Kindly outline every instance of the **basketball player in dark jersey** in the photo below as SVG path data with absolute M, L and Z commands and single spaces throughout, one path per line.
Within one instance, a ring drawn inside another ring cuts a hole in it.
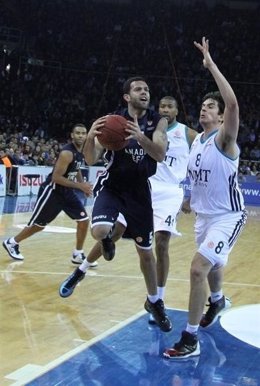
M 156 172 L 157 162 L 162 162 L 166 154 L 167 140 L 166 132 L 167 126 L 167 120 L 148 108 L 150 100 L 150 94 L 148 86 L 144 79 L 140 77 L 127 79 L 123 88 L 123 97 L 127 105 L 127 109 L 123 109 L 116 112 L 128 119 L 128 129 L 126 129 L 126 137 L 130 142 L 124 149 L 117 151 L 107 151 L 98 142 L 97 138 L 104 123 L 106 117 L 101 117 L 94 122 L 88 134 L 88 138 L 84 147 L 84 152 L 86 160 L 89 165 L 95 164 L 104 151 L 107 162 L 106 171 L 98 177 L 94 189 L 95 198 L 92 216 L 92 223 L 91 228 L 93 237 L 100 242 L 103 255 L 107 261 L 114 257 L 115 249 L 112 230 L 120 212 L 125 220 L 125 236 L 133 239 L 140 259 L 140 265 L 146 284 L 148 295 L 145 304 L 145 309 L 153 315 L 161 330 L 170 331 L 172 327 L 171 322 L 165 312 L 164 304 L 157 294 L 157 285 L 156 264 L 152 249 L 153 229 L 153 214 L 150 189 L 148 178 Z M 77 283 L 84 278 L 87 266 L 83 263 L 70 277 L 63 282 L 60 288 L 60 296 L 66 297 L 71 295 Z
M 84 144 L 87 136 L 87 131 L 85 126 L 81 124 L 76 124 L 72 129 L 71 136 L 72 142 L 64 146 L 59 155 L 53 170 L 47 177 L 45 182 L 40 186 L 37 199 L 32 216 L 27 225 L 20 233 L 15 236 L 3 241 L 3 246 L 11 257 L 16 260 L 23 260 L 24 258 L 19 249 L 19 243 L 36 233 L 43 230 L 45 226 L 53 221 L 61 211 L 64 211 L 69 217 L 77 222 L 76 247 L 72 256 L 71 261 L 76 264 L 81 264 L 85 257 L 84 255 L 83 246 L 87 233 L 89 221 L 88 215 L 81 201 L 73 189 L 78 189 L 84 192 L 88 196 L 92 195 L 92 187 L 90 183 L 84 182 L 81 173 L 80 168 L 84 163 L 84 157 L 82 150 Z

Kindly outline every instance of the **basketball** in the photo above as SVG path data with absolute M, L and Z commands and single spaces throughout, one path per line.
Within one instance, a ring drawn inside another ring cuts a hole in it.
M 117 151 L 122 149 L 127 145 L 129 141 L 124 139 L 129 135 L 125 130 L 127 127 L 127 120 L 123 116 L 117 115 L 108 115 L 105 121 L 104 126 L 101 130 L 101 134 L 96 137 L 100 143 L 105 149 Z

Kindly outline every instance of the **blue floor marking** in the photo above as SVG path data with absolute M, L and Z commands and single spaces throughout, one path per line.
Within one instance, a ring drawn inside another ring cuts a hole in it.
M 169 347 L 179 339 L 181 330 L 185 327 L 188 312 L 169 309 L 168 313 L 174 324 L 174 330 L 169 333 L 163 333 L 156 327 L 149 326 L 147 322 L 148 316 L 144 315 L 110 335 L 67 360 L 30 383 L 26 386 L 59 386 L 176 386 L 204 385 L 203 386 L 219 385 L 228 386 L 241 385 L 260 386 L 260 350 L 241 341 L 226 332 L 218 322 L 207 331 L 203 330 L 199 332 L 201 344 L 201 355 L 187 360 L 173 361 L 162 358 L 162 353 L 165 347 Z

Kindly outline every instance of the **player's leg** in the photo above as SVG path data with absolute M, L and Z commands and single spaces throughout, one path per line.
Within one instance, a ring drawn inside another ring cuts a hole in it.
M 170 262 L 169 255 L 169 243 L 171 235 L 169 232 L 165 231 L 157 231 L 155 234 L 155 248 L 157 263 L 157 273 L 158 287 L 162 288 L 162 293 L 158 295 L 162 300 L 164 297 L 164 292 L 167 279 L 169 271 Z
M 216 321 L 220 314 L 227 306 L 226 299 L 224 296 L 218 301 L 214 302 L 210 300 L 209 307 L 205 315 L 202 316 L 204 306 L 203 301 L 205 302 L 207 297 L 207 281 L 208 275 L 211 282 L 212 289 L 220 290 L 219 289 L 223 279 L 223 267 L 227 264 L 229 254 L 244 226 L 246 220 L 246 216 L 244 212 L 234 213 L 207 218 L 197 215 L 195 227 L 196 239 L 199 246 L 198 251 L 193 259 L 191 269 L 189 311 L 189 318 L 186 330 L 182 334 L 181 340 L 177 343 L 172 348 L 165 351 L 164 355 L 169 358 L 184 358 L 200 354 L 197 332 L 199 325 L 203 327 L 209 327 Z M 212 273 L 216 268 L 216 274 Z M 212 284 L 215 279 L 216 283 Z
M 61 201 L 62 209 L 72 220 L 76 221 L 76 235 L 75 246 L 71 258 L 71 262 L 74 264 L 81 264 L 85 260 L 84 247 L 84 243 L 87 235 L 89 224 L 89 217 L 82 202 L 77 194 L 71 189 L 67 189 L 66 193 L 67 194 L 63 196 Z
M 49 185 L 46 186 L 42 185 L 39 190 L 38 195 L 32 215 L 26 227 L 20 232 L 18 234 L 3 241 L 2 245 L 6 250 L 11 257 L 16 260 L 23 260 L 24 256 L 20 252 L 19 247 L 19 243 L 44 229 L 46 225 L 54 219 L 60 211 L 59 203 L 56 202 L 54 193 Z
M 153 249 L 144 249 L 137 246 L 136 247 L 140 260 L 140 267 L 143 274 L 146 285 L 148 295 L 145 303 L 145 307 L 146 311 L 152 314 L 156 322 L 162 331 L 167 332 L 172 329 L 172 324 L 165 311 L 163 300 L 158 298 L 157 289 L 157 285 L 156 262 L 152 250 Z
M 90 263 L 94 263 L 98 258 L 102 256 L 102 247 L 100 242 L 97 242 L 92 248 L 89 252 L 87 257 L 87 261 Z M 112 230 L 111 238 L 114 243 L 119 240 L 122 236 L 125 230 L 125 226 L 121 223 L 117 221 L 114 225 L 113 229 Z
M 172 324 L 166 313 L 163 300 L 159 298 L 157 291 L 157 278 L 156 261 L 152 250 L 153 234 L 153 213 L 151 203 L 147 200 L 137 200 L 129 198 L 128 203 L 128 207 L 132 209 L 125 215 L 127 223 L 127 233 L 135 242 L 140 261 L 140 267 L 143 274 L 146 285 L 148 295 L 144 306 L 147 312 L 153 315 L 157 325 L 159 326 L 161 330 L 167 332 L 172 329 Z
M 103 256 L 107 261 L 111 261 L 114 257 L 115 253 L 115 244 L 112 239 L 112 235 L 113 227 L 118 217 L 120 204 L 119 200 L 115 194 L 109 190 L 104 188 L 98 193 L 100 194 L 96 197 L 92 213 L 92 218 L 91 233 L 94 239 L 101 243 L 101 248 Z
M 162 231 L 157 231 L 155 234 L 155 250 L 156 256 L 157 278 L 157 292 L 160 299 L 164 300 L 165 293 L 166 283 L 168 276 L 170 263 L 169 254 L 169 243 L 171 236 L 170 232 Z M 152 314 L 150 314 L 149 319 L 149 324 L 156 324 Z
M 154 189 L 152 191 L 152 201 L 154 221 L 155 245 L 155 250 L 157 262 L 158 293 L 160 298 L 164 299 L 166 283 L 169 271 L 170 262 L 169 255 L 169 244 L 171 236 L 182 236 L 176 229 L 177 222 L 177 218 L 183 198 L 183 190 L 178 185 L 172 184 L 167 188 L 160 185 L 155 184 Z
M 106 204 L 111 203 L 109 195 L 107 196 L 105 191 L 102 200 L 96 199 L 92 214 L 92 227 L 91 231 L 92 235 L 97 241 L 85 260 L 81 264 L 71 275 L 62 282 L 59 289 L 59 293 L 61 297 L 67 297 L 72 294 L 76 286 L 85 276 L 86 272 L 90 265 L 94 263 L 102 254 L 107 260 L 111 260 L 114 256 L 115 252 L 115 246 L 114 241 L 112 238 L 112 231 L 115 219 L 117 219 L 118 215 L 115 208 L 109 208 Z
M 214 266 L 208 275 L 208 282 L 210 289 L 210 297 L 208 298 L 207 311 L 202 317 L 200 322 L 200 326 L 205 328 L 210 326 L 215 323 L 215 322 L 224 310 L 231 307 L 231 300 L 223 294 L 222 286 L 223 284 L 225 266 L 228 261 L 228 257 L 231 251 L 244 227 L 246 221 L 247 213 L 243 211 L 236 213 L 232 213 L 219 216 L 210 220 L 210 230 L 209 234 L 204 242 L 200 247 L 201 251 L 211 258 L 215 262 Z M 215 248 L 208 248 L 208 246 L 212 246 L 213 244 Z M 211 253 L 213 249 L 215 256 Z
M 208 276 L 208 280 L 210 291 L 210 296 L 208 299 L 208 304 L 205 304 L 208 308 L 206 313 L 202 317 L 200 322 L 200 326 L 205 328 L 206 327 L 210 327 L 217 320 L 220 315 L 220 313 L 227 309 L 231 307 L 231 301 L 228 297 L 224 296 L 222 288 L 224 275 L 224 266 L 214 268 L 209 272 Z

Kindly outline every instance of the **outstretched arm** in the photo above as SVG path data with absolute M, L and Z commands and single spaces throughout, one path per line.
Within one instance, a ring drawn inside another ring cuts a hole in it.
M 218 136 L 218 142 L 222 149 L 226 152 L 233 154 L 233 152 L 236 152 L 235 145 L 238 133 L 239 127 L 239 109 L 237 99 L 233 90 L 231 86 L 227 80 L 220 71 L 217 66 L 212 59 L 209 50 L 209 41 L 203 37 L 201 44 L 194 41 L 194 45 L 200 50 L 203 55 L 203 63 L 204 67 L 208 69 L 211 73 L 216 83 L 224 101 L 225 105 L 224 116 L 223 121 L 223 125 L 220 130 Z

